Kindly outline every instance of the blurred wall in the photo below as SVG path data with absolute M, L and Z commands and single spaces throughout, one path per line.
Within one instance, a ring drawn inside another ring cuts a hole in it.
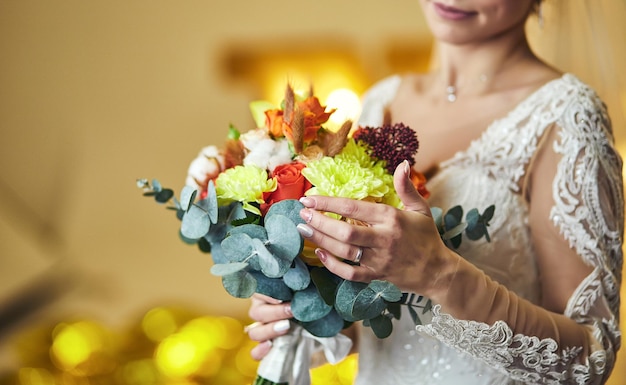
M 286 52 L 298 48 L 298 41 L 309 41 L 317 49 L 331 44 L 334 50 L 344 50 L 364 63 L 363 72 L 370 83 L 390 71 L 378 49 L 389 40 L 421 41 L 424 31 L 417 2 L 406 0 L 389 2 L 348 0 L 339 2 L 327 0 L 297 4 L 291 1 L 208 0 L 204 1 L 126 0 L 36 0 L 22 1 L 0 0 L 0 307 L 20 321 L 41 317 L 92 317 L 116 325 L 155 304 L 182 303 L 227 315 L 244 317 L 249 303 L 226 295 L 218 278 L 209 275 L 210 257 L 178 241 L 178 222 L 171 213 L 142 197 L 134 182 L 137 177 L 159 178 L 162 183 L 177 190 L 183 186 L 187 165 L 203 145 L 223 143 L 230 122 L 244 129 L 253 127 L 247 102 L 260 97 L 258 84 L 230 73 L 229 58 L 240 52 Z M 4 333 L 16 325 L 4 319 Z
M 209 275 L 210 257 L 177 240 L 178 223 L 173 214 L 142 197 L 134 182 L 137 177 L 159 178 L 163 184 L 177 189 L 182 187 L 188 163 L 205 144 L 222 144 L 230 122 L 244 128 L 251 124 L 247 103 L 261 96 L 257 82 L 234 75 L 228 61 L 242 52 L 306 52 L 308 47 L 323 50 L 326 46 L 357 59 L 361 75 L 368 84 L 402 67 L 393 62 L 410 56 L 430 41 L 416 0 L 318 0 L 314 2 L 229 0 L 56 0 L 0 0 L 0 307 L 10 312 L 22 324 L 3 319 L 4 334 L 35 318 L 91 317 L 116 325 L 154 305 L 174 303 L 197 307 L 216 313 L 244 317 L 249 303 L 225 295 L 218 278 Z

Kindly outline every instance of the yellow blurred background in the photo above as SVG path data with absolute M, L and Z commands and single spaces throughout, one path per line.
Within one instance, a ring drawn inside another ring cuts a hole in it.
M 254 374 L 254 364 L 247 354 L 251 346 L 240 330 L 247 321 L 248 301 L 231 298 L 223 290 L 219 279 L 209 274 L 210 256 L 182 243 L 177 236 L 179 223 L 172 214 L 142 197 L 134 179 L 157 177 L 166 187 L 183 187 L 188 164 L 203 145 L 223 143 L 230 123 L 244 131 L 253 126 L 247 103 L 260 97 L 278 103 L 287 80 L 303 88 L 313 83 L 322 98 L 339 89 L 348 89 L 359 95 L 373 82 L 393 73 L 424 70 L 430 61 L 431 41 L 416 0 L 318 0 L 314 2 L 229 0 L 0 0 L 0 384 L 54 384 L 51 374 L 66 370 L 61 383 L 193 384 L 198 383 L 243 384 Z M 348 384 L 355 365 L 353 356 L 341 368 L 319 368 L 315 375 L 320 384 Z M 621 354 L 611 385 L 622 384 L 626 378 L 626 355 Z M 124 374 L 105 381 L 103 373 L 110 373 L 120 360 L 126 363 Z M 619 147 L 624 149 L 624 126 L 615 127 Z M 622 113 L 624 104 L 619 98 L 609 106 Z M 202 364 L 189 351 L 202 351 Z M 78 364 L 84 375 L 75 376 Z M 163 383 L 163 371 L 170 374 Z

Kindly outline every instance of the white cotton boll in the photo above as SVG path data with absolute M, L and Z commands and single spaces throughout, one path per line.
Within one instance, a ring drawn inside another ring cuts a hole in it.
M 254 149 L 248 153 L 244 159 L 244 165 L 254 165 L 265 170 L 273 171 L 275 167 L 281 164 L 290 163 L 292 158 L 292 154 L 289 148 L 288 142 L 286 140 L 276 141 L 268 138 L 258 142 Z
M 268 134 L 265 130 L 258 129 L 256 130 L 251 130 L 243 134 L 241 134 L 240 139 L 245 149 L 249 151 L 254 151 L 259 144 L 267 140 L 271 140 Z
M 202 189 L 205 187 L 208 180 L 216 177 L 224 169 L 224 157 L 220 154 L 219 149 L 215 146 L 207 146 L 202 149 L 199 154 L 190 164 L 186 181 L 186 185 L 197 188 Z
M 279 142 L 275 142 L 276 144 L 273 155 L 269 158 L 268 163 L 268 169 L 271 173 L 278 165 L 285 164 L 292 162 L 292 153 L 289 147 L 289 141 L 283 140 Z
M 244 165 L 254 165 L 258 167 L 263 169 L 267 169 L 269 159 L 274 151 L 275 143 L 272 139 L 267 138 L 257 141 L 253 147 L 249 149 L 249 153 L 245 157 L 243 161 Z

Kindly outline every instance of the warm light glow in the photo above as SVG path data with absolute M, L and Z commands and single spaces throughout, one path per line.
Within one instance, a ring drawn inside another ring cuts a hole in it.
M 177 331 L 178 326 L 175 318 L 171 311 L 164 308 L 159 307 L 151 310 L 145 315 L 142 321 L 142 328 L 146 336 L 152 341 L 159 342 L 175 332 Z
M 357 118 L 360 111 L 361 105 L 359 96 L 353 91 L 345 88 L 341 88 L 332 91 L 328 96 L 325 103 L 328 111 L 329 110 L 336 107 L 336 110 L 330 118 L 329 122 L 339 127 L 347 120 L 353 120 Z
M 254 376 L 256 372 L 258 366 L 258 362 L 252 359 L 250 352 L 253 347 L 257 345 L 257 343 L 248 339 L 245 344 L 240 348 L 236 355 L 235 360 L 235 365 L 239 372 L 247 376 Z
M 153 384 L 158 383 L 159 375 L 155 367 L 154 362 L 150 359 L 139 360 L 130 362 L 124 366 L 121 372 L 124 384 Z
M 18 373 L 19 383 L 21 385 L 55 385 L 56 381 L 51 373 L 45 369 L 39 368 L 32 368 L 27 367 L 19 369 Z
M 157 349 L 155 359 L 157 366 L 162 373 L 169 377 L 176 378 L 184 378 L 194 373 L 199 369 L 203 356 L 198 350 L 196 344 L 186 335 L 177 333 L 170 336 L 163 340 L 159 345 Z
M 353 382 L 356 375 L 358 364 L 358 355 L 352 354 L 336 365 L 326 364 L 311 370 L 311 385 L 326 385 L 330 384 L 341 385 L 351 385 Z
M 70 370 L 82 363 L 88 360 L 91 354 L 102 347 L 101 332 L 95 325 L 87 322 L 78 322 L 74 324 L 61 324 L 55 329 L 54 333 L 53 343 L 51 347 L 51 354 L 55 359 L 60 368 L 66 370 Z

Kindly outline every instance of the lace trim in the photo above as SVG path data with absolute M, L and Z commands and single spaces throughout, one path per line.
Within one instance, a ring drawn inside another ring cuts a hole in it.
M 417 326 L 415 330 L 431 335 L 444 343 L 483 361 L 496 369 L 508 374 L 511 379 L 528 383 L 551 384 L 561 384 L 565 381 L 581 384 L 585 384 L 589 382 L 592 373 L 604 373 L 606 365 L 606 356 L 605 351 L 596 351 L 588 357 L 589 365 L 581 365 L 573 362 L 583 349 L 579 347 L 560 350 L 556 341 L 552 339 L 540 339 L 536 337 L 518 334 L 514 335 L 509 326 L 503 321 L 498 321 L 491 325 L 475 321 L 459 320 L 448 314 L 440 313 L 440 305 L 436 305 L 433 309 L 433 318 L 430 324 Z

